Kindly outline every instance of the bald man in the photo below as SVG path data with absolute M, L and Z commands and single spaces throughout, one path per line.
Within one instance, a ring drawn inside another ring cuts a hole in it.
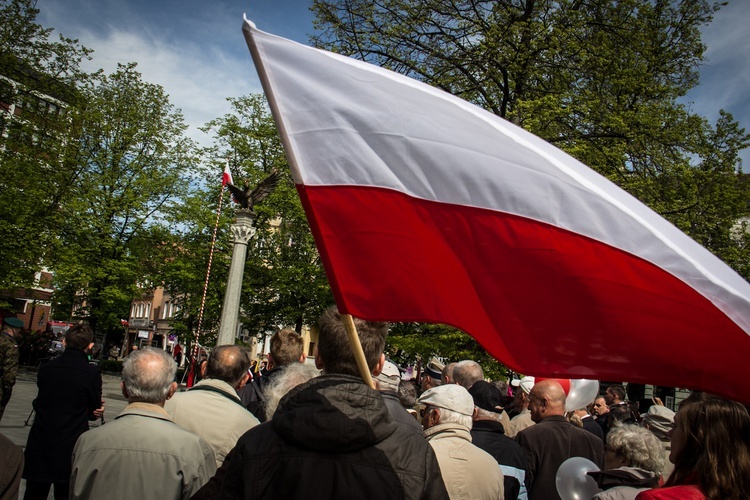
M 555 479 L 558 468 L 567 459 L 575 456 L 587 458 L 602 468 L 604 464 L 604 445 L 601 439 L 591 433 L 573 425 L 565 417 L 565 394 L 562 387 L 557 381 L 548 379 L 536 383 L 529 395 L 529 408 L 534 425 L 522 431 L 516 436 L 516 440 L 526 453 L 528 469 L 526 477 L 530 500 L 540 499 L 553 500 L 561 498 L 557 492 Z

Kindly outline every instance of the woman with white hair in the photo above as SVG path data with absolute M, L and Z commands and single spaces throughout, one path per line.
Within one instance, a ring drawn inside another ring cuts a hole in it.
M 611 428 L 607 436 L 607 441 L 605 453 L 605 471 L 589 472 L 603 491 L 594 496 L 592 500 L 634 500 L 639 492 L 658 486 L 660 477 L 664 467 L 663 444 L 647 429 L 631 424 L 623 424 L 618 426 Z

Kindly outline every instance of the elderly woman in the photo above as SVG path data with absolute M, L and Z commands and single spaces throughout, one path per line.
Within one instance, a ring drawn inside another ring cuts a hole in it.
M 622 424 L 611 428 L 607 436 L 607 443 L 605 453 L 605 470 L 588 473 L 596 480 L 599 487 L 605 490 L 592 497 L 598 500 L 634 500 L 639 492 L 658 486 L 664 463 L 662 443 L 648 430 L 633 424 Z
M 722 499 L 737 500 L 750 498 L 750 416 L 746 408 L 740 404 L 704 394 L 693 395 L 682 403 L 675 417 L 675 427 L 671 434 L 671 448 L 670 459 L 675 468 L 663 487 L 643 492 L 638 495 L 638 500 L 684 499 L 693 500 L 717 500 Z

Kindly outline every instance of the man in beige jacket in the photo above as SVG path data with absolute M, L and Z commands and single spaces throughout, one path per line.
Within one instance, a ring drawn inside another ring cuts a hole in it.
M 203 438 L 212 448 L 216 456 L 216 466 L 220 467 L 229 451 L 234 447 L 240 437 L 251 428 L 259 424 L 259 420 L 245 408 L 236 392 L 245 385 L 249 377 L 248 372 L 250 364 L 247 356 L 240 346 L 226 345 L 213 348 L 207 363 L 206 377 L 186 392 L 179 393 L 165 403 L 164 408 L 176 423 L 185 429 Z
M 475 411 L 473 398 L 465 388 L 456 384 L 450 384 L 433 388 L 423 393 L 419 400 L 420 404 L 425 405 L 422 424 L 424 428 L 423 435 L 435 451 L 446 488 L 452 500 L 463 499 L 469 500 L 500 499 L 504 497 L 504 477 L 495 459 L 490 455 L 471 443 L 472 418 Z

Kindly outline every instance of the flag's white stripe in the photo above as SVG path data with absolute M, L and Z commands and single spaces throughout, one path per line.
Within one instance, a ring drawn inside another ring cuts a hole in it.
M 750 285 L 718 259 L 630 195 L 562 151 L 502 119 L 438 89 L 360 61 L 309 47 L 253 29 L 253 34 L 297 161 L 296 181 L 305 185 L 354 185 L 378 187 L 396 190 L 417 198 L 495 210 L 552 224 L 619 248 L 667 270 L 710 299 L 750 334 Z

